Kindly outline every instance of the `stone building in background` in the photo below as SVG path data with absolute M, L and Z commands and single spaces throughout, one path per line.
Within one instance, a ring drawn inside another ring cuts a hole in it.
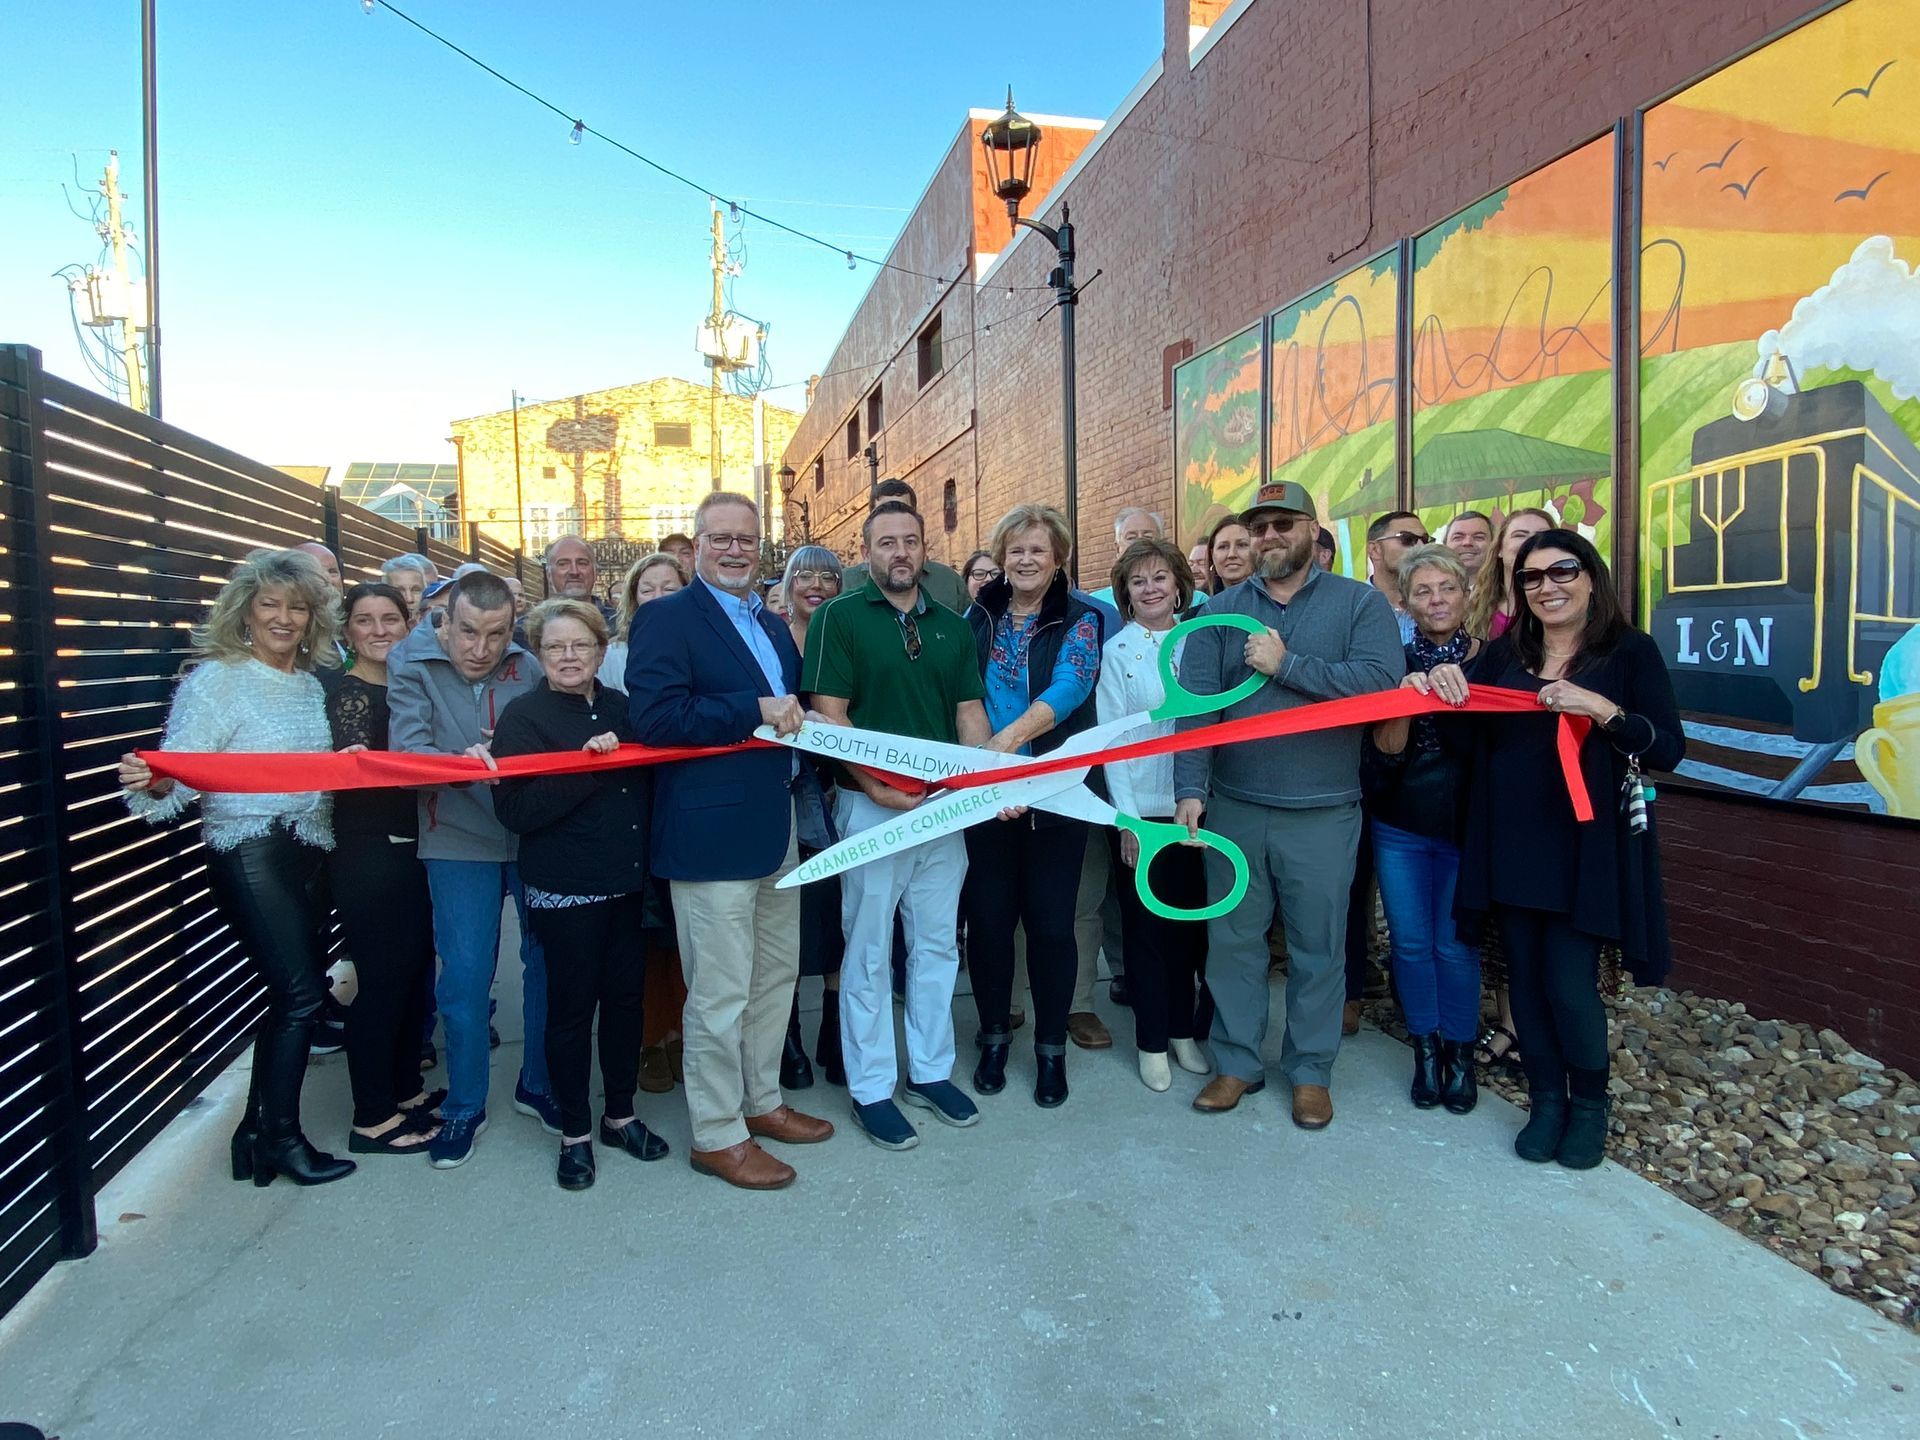
M 510 409 L 450 422 L 450 437 L 459 457 L 458 515 L 482 524 L 511 544 L 521 543 L 520 521 L 524 518 L 524 550 L 535 556 L 559 534 L 579 533 L 611 556 L 644 547 L 673 532 L 691 532 L 696 504 L 713 489 L 709 388 L 674 376 L 545 401 L 521 401 L 517 413 Z M 758 496 L 772 505 L 765 531 L 779 535 L 781 498 L 774 475 L 800 417 L 796 412 L 728 393 L 721 398 L 718 443 L 721 466 L 719 488 Z

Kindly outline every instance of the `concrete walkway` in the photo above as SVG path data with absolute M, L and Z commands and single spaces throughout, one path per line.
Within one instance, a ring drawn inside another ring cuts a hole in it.
M 68 1440 L 108 1437 L 628 1436 L 798 1437 L 1209 1436 L 1887 1437 L 1920 1434 L 1920 1340 L 1614 1165 L 1582 1176 L 1512 1158 L 1516 1111 L 1490 1098 L 1470 1117 L 1412 1111 L 1405 1099 L 1406 1050 L 1371 1030 L 1347 1045 L 1336 1078 L 1337 1123 L 1316 1136 L 1292 1128 L 1278 1084 L 1223 1118 L 1190 1112 L 1195 1076 L 1156 1096 L 1138 1083 L 1130 1046 L 1069 1059 L 1072 1100 L 1054 1113 L 1030 1104 L 1030 1051 L 976 1129 L 954 1132 L 913 1111 L 924 1143 L 907 1154 L 881 1153 L 849 1127 L 844 1092 L 820 1085 L 793 1098 L 842 1125 L 828 1145 L 789 1151 L 801 1181 L 785 1194 L 745 1195 L 689 1171 L 682 1096 L 642 1096 L 642 1115 L 675 1145 L 674 1158 L 650 1167 L 603 1153 L 597 1188 L 574 1196 L 552 1184 L 554 1141 L 508 1107 L 518 1046 L 495 1057 L 493 1125 L 467 1168 L 434 1173 L 421 1158 L 371 1158 L 350 1181 L 313 1192 L 230 1184 L 223 1165 L 246 1074 L 229 1072 L 102 1195 L 100 1251 L 55 1273 L 0 1326 L 0 1419 L 27 1419 Z M 345 1062 L 337 1057 L 315 1064 L 305 1106 L 317 1142 L 344 1146 Z M 502 1028 L 513 1034 L 517 986 L 502 982 Z M 971 1003 L 960 1001 L 963 1069 L 970 1067 Z

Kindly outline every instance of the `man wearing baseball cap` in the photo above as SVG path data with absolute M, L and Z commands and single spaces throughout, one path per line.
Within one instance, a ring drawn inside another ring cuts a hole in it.
M 1345 989 L 1344 938 L 1348 894 L 1360 831 L 1360 727 L 1345 727 L 1178 754 L 1175 758 L 1176 821 L 1197 830 L 1200 821 L 1244 850 L 1251 876 L 1245 897 L 1234 910 L 1209 922 L 1208 986 L 1217 1006 L 1211 1037 L 1217 1075 L 1192 1102 L 1203 1113 L 1223 1113 L 1266 1084 L 1261 1054 L 1270 1006 L 1267 935 L 1279 904 L 1290 954 L 1281 1067 L 1292 1087 L 1292 1120 L 1304 1129 L 1322 1129 L 1333 1119 L 1329 1083 L 1340 1042 Z M 1393 614 L 1384 597 L 1366 584 L 1325 572 L 1313 560 L 1319 526 L 1312 496 L 1297 482 L 1268 482 L 1240 518 L 1253 536 L 1255 572 L 1213 598 L 1206 613 L 1250 614 L 1265 628 L 1258 636 L 1220 626 L 1189 635 L 1180 662 L 1181 683 L 1194 693 L 1222 694 L 1256 672 L 1267 679 L 1252 695 L 1216 715 L 1178 720 L 1179 730 L 1395 687 L 1404 674 L 1404 656 Z M 1209 896 L 1224 895 L 1233 877 L 1225 860 L 1208 853 Z

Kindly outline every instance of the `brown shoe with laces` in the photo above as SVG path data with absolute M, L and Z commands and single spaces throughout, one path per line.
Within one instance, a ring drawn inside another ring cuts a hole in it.
M 735 1187 L 751 1190 L 771 1190 L 787 1187 L 797 1177 L 793 1168 L 769 1154 L 751 1139 L 717 1151 L 690 1151 L 690 1165 L 697 1172 L 718 1178 Z
M 750 1135 L 758 1139 L 771 1139 L 793 1144 L 806 1144 L 824 1142 L 836 1132 L 829 1121 L 805 1114 L 784 1104 L 762 1115 L 745 1117 L 745 1123 Z

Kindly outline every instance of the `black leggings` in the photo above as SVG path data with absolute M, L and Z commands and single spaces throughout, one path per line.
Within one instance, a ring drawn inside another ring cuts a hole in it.
M 1213 1007 L 1203 979 L 1208 942 L 1207 922 L 1172 920 L 1149 912 L 1137 893 L 1135 871 L 1122 863 L 1119 830 L 1110 832 L 1113 884 L 1119 894 L 1129 1002 L 1134 1012 L 1137 1049 L 1149 1053 L 1165 1052 L 1171 1038 L 1190 1039 L 1210 1033 Z M 1203 849 L 1176 844 L 1160 852 L 1151 869 L 1157 895 L 1165 902 L 1180 909 L 1196 909 L 1207 904 Z
M 1038 1053 L 1063 1054 L 1078 965 L 1074 921 L 1080 874 L 1089 831 L 1083 822 L 1050 823 L 1035 829 L 1030 815 L 1010 821 L 987 820 L 966 830 L 970 882 L 963 888 L 967 907 L 968 958 L 981 1031 L 989 1044 L 1007 1041 L 1015 965 L 1014 930 L 1017 923 L 1025 926 L 1029 980 L 1035 1007 L 1035 1042 Z
M 266 1009 L 256 1033 L 247 1115 L 268 1140 L 287 1140 L 299 1132 L 299 1100 L 307 1064 L 310 1031 L 323 1004 L 323 955 L 312 897 L 316 874 L 326 854 L 278 824 L 270 832 L 226 850 L 207 849 L 208 872 L 219 911 L 258 970 L 266 989 Z
M 1537 1094 L 1568 1094 L 1585 1099 L 1604 1100 L 1609 1072 L 1606 1013 L 1597 990 L 1599 939 L 1576 930 L 1566 915 L 1502 906 L 1497 913 L 1508 972 L 1509 999 L 1521 1061 L 1531 1091 Z
M 421 1093 L 420 1031 L 425 1019 L 425 997 L 434 966 L 431 901 L 426 872 L 413 843 L 395 844 L 383 835 L 340 837 L 328 863 L 332 889 L 357 979 L 357 994 L 347 1012 L 346 1043 L 355 1127 L 376 1127 L 396 1116 L 400 1102 Z
M 528 918 L 546 956 L 548 1013 L 546 1028 L 547 1061 L 552 1092 L 560 1109 L 564 1136 L 591 1135 L 590 1079 L 595 1009 L 599 1010 L 599 1050 L 606 1116 L 632 1117 L 642 1041 L 646 949 L 642 897 L 638 892 L 601 901 L 555 909 L 528 908 Z

